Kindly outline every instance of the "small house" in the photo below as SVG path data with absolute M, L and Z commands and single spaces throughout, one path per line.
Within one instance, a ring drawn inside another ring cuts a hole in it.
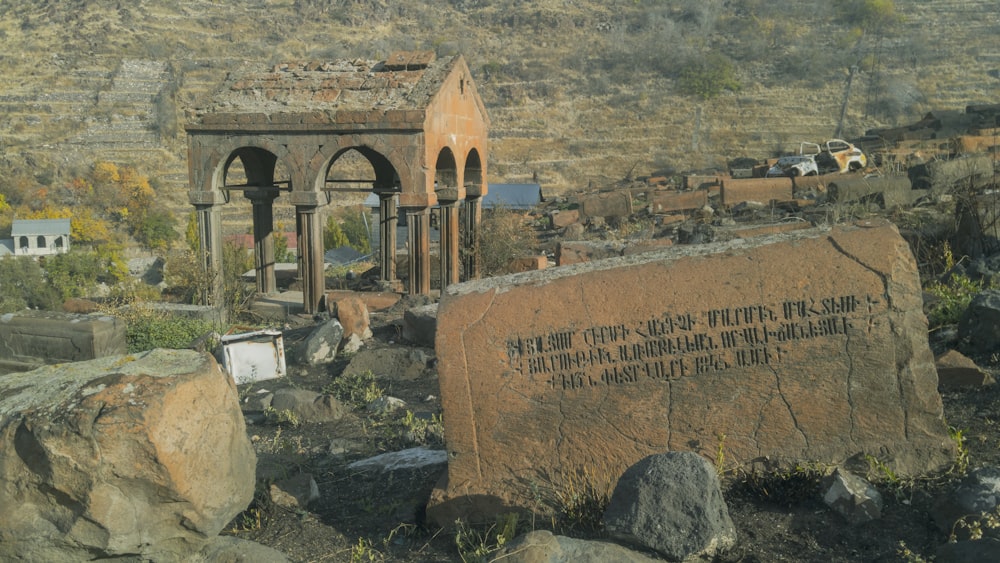
M 65 218 L 63 219 L 52 219 L 14 220 L 11 227 L 12 247 L 15 255 L 40 256 L 54 255 L 68 252 L 70 248 L 71 219 Z

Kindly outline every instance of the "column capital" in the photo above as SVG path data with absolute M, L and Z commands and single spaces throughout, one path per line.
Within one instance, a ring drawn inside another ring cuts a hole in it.
M 248 189 L 243 192 L 245 197 L 255 203 L 266 203 L 273 202 L 278 197 L 279 193 L 275 190 L 263 189 Z
M 311 191 L 291 191 L 289 199 L 290 203 L 298 207 L 307 206 L 317 207 L 328 204 L 326 195 L 319 192 Z
M 188 192 L 189 202 L 193 205 L 220 205 L 228 202 L 228 198 L 220 191 L 216 190 L 208 191 L 192 190 Z

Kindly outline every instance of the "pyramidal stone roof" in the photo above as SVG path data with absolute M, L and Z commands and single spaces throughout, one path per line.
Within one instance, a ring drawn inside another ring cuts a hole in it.
M 432 51 L 394 52 L 384 61 L 356 59 L 318 62 L 281 63 L 266 71 L 247 66 L 230 74 L 208 106 L 194 110 L 192 125 L 223 125 L 234 121 L 237 113 L 245 116 L 237 122 L 248 125 L 246 114 L 258 114 L 249 121 L 259 122 L 267 115 L 267 121 L 276 124 L 289 123 L 288 115 L 308 113 L 313 116 L 313 123 L 356 122 L 349 116 L 358 114 L 423 111 L 438 90 L 460 56 L 437 58 Z

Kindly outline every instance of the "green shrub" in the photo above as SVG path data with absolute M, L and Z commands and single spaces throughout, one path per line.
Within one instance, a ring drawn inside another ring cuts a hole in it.
M 735 68 L 731 61 L 723 55 L 714 53 L 702 58 L 694 58 L 687 62 L 681 70 L 678 80 L 678 84 L 682 93 L 706 100 L 716 97 L 725 90 L 738 91 L 742 88 L 735 74 Z
M 161 312 L 140 305 L 131 309 L 125 314 L 127 347 L 129 354 L 158 348 L 181 349 L 187 348 L 194 340 L 212 330 L 214 326 L 211 322 L 199 319 L 195 319 L 165 315 Z
M 926 291 L 939 299 L 929 307 L 927 312 L 929 325 L 931 330 L 950 324 L 956 324 L 975 296 L 983 290 L 990 288 L 981 281 L 975 281 L 963 274 L 953 273 L 947 282 L 931 282 L 925 287 Z
M 36 261 L 27 256 L 0 258 L 0 312 L 14 312 L 27 308 L 46 310 L 53 310 L 59 308 L 62 302 L 58 293 L 51 285 L 46 282 L 42 269 Z

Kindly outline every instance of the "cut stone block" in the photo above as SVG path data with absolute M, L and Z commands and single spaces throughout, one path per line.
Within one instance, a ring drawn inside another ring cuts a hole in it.
M 436 345 L 449 465 L 447 480 L 433 494 L 428 516 L 449 525 L 457 517 L 486 517 L 516 507 L 534 507 L 531 483 L 559 487 L 560 475 L 576 475 L 587 469 L 617 475 L 646 455 L 687 449 L 714 460 L 722 435 L 726 461 L 739 464 L 789 467 L 805 460 L 837 465 L 862 454 L 876 455 L 900 475 L 918 475 L 948 465 L 955 451 L 944 422 L 916 264 L 907 243 L 888 222 L 864 226 L 814 229 L 714 244 L 688 246 L 449 286 L 439 303 Z

